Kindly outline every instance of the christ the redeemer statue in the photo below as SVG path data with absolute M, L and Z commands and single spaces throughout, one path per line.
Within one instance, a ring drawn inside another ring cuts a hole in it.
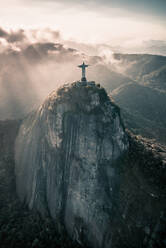
M 88 65 L 86 65 L 83 61 L 83 64 L 82 65 L 78 65 L 79 68 L 82 68 L 82 76 L 81 81 L 87 82 L 85 81 L 87 81 L 86 78 L 86 67 L 90 66 Z

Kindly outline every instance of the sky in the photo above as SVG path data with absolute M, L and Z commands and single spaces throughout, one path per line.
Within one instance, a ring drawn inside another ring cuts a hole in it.
M 85 0 L 5 0 L 0 3 L 0 22 L 2 27 L 9 29 L 17 29 L 21 28 L 26 29 L 36 29 L 49 28 L 60 31 L 62 36 L 64 39 L 73 40 L 78 42 L 91 43 L 105 43 L 119 46 L 123 44 L 124 47 L 133 46 L 138 46 L 141 42 L 149 40 L 166 40 L 166 0 Z

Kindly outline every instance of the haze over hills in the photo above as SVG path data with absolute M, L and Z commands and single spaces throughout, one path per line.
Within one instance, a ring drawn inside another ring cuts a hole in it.
M 22 244 L 25 238 L 27 246 L 38 243 L 38 247 L 56 242 L 60 246 L 75 247 L 70 239 L 65 241 L 62 232 L 59 240 L 56 222 L 52 225 L 52 218 L 45 221 L 22 207 L 14 191 L 10 190 L 15 188 L 15 179 L 13 171 L 15 165 L 13 148 L 16 136 L 16 132 L 19 128 L 19 135 L 17 139 L 17 173 L 17 185 L 20 198 L 26 198 L 26 202 L 31 208 L 33 204 L 43 215 L 49 206 L 53 220 L 57 216 L 62 217 L 69 234 L 76 242 L 79 248 L 80 242 L 106 248 L 108 240 L 113 246 L 140 247 L 140 245 L 163 246 L 165 228 L 163 207 L 165 203 L 165 150 L 164 146 L 158 145 L 153 141 L 146 141 L 139 137 L 135 138 L 125 132 L 119 113 L 119 108 L 112 102 L 99 84 L 82 85 L 80 82 L 67 85 L 61 88 L 57 93 L 53 92 L 40 108 L 38 106 L 46 95 L 52 90 L 75 77 L 80 78 L 80 72 L 75 69 L 81 57 L 79 51 L 72 48 L 66 47 L 59 43 L 55 44 L 36 43 L 38 44 L 28 45 L 17 51 L 10 50 L 6 51 L 1 68 L 0 80 L 2 88 L 1 97 L 1 118 L 23 119 L 23 124 L 20 130 L 20 122 L 1 122 L 1 147 L 6 147 L 5 154 L 0 159 L 0 175 L 1 179 L 0 190 L 3 202 L 0 207 L 3 224 L 1 229 L 4 245 L 10 247 L 11 243 Z M 147 55 L 111 54 L 111 56 L 92 56 L 84 55 L 90 65 L 87 76 L 103 86 L 120 107 L 125 126 L 135 134 L 155 139 L 160 142 L 165 143 L 166 110 L 165 106 L 166 94 L 164 86 L 165 82 L 163 74 L 165 65 L 165 57 Z M 111 216 L 111 230 L 109 234 L 104 228 L 103 233 L 94 238 L 95 230 L 100 230 L 100 217 L 108 225 L 107 216 Z M 107 168 L 108 156 L 110 156 L 110 166 L 116 156 L 123 156 L 123 150 L 127 150 L 127 156 L 118 161 L 116 168 Z M 93 209 L 91 202 L 95 203 L 97 213 L 95 219 L 90 213 Z M 153 77 L 154 73 L 158 79 L 157 86 L 147 79 Z M 58 201 L 54 201 L 54 190 L 58 189 L 59 182 L 61 185 L 57 194 Z M 40 223 L 50 228 L 48 241 L 48 235 Z M 114 182 L 112 183 L 113 195 L 109 192 L 109 181 Z M 70 184 L 69 178 L 75 181 L 74 189 Z M 90 143 L 93 147 L 98 147 L 98 153 L 90 147 Z M 80 207 L 81 202 L 77 199 L 78 195 L 84 204 Z M 92 165 L 94 158 L 98 168 Z M 4 199 L 7 191 L 9 195 L 8 199 Z M 107 202 L 113 202 L 113 209 Z M 67 192 L 72 198 L 67 200 Z M 22 221 L 26 228 L 22 231 Z M 101 161 L 105 167 L 100 169 Z M 11 225 L 15 222 L 14 232 Z M 22 218 L 15 221 L 20 214 Z M 98 184 L 101 190 L 98 195 Z M 31 227 L 35 231 L 31 235 Z M 32 110 L 39 109 L 28 115 Z M 64 170 L 59 169 L 65 164 Z M 21 239 L 16 240 L 17 234 Z M 79 204 L 72 204 L 75 200 Z M 87 218 L 88 213 L 92 221 Z M 62 140 L 63 146 L 59 148 Z M 56 156 L 54 152 L 57 145 Z M 10 203 L 9 198 L 13 195 Z M 113 240 L 109 239 L 112 234 Z M 26 188 L 21 186 L 27 184 Z M 48 178 L 46 179 L 46 169 Z M 32 184 L 32 174 L 34 175 Z M 57 180 L 62 176 L 62 180 Z M 107 183 L 106 178 L 110 178 Z M 82 186 L 77 188 L 77 184 Z M 46 193 L 46 188 L 50 189 Z M 79 183 L 77 180 L 79 174 Z
M 114 58 L 120 61 L 120 65 L 125 67 L 126 66 L 125 74 L 129 76 L 134 80 L 138 81 L 138 83 L 144 84 L 154 88 L 163 89 L 165 90 L 166 84 L 166 80 L 165 76 L 166 70 L 166 57 L 164 56 L 155 55 L 143 54 L 145 55 L 137 54 L 127 54 L 129 55 L 121 54 L 114 54 Z
M 8 31 L 0 28 L 0 87 L 1 91 L 0 96 L 0 120 L 22 118 L 31 111 L 37 108 L 43 101 L 48 94 L 64 83 L 75 81 L 80 77 L 80 72 L 77 66 L 83 59 L 90 65 L 87 76 L 89 80 L 93 80 L 105 87 L 107 91 L 114 99 L 121 108 L 125 118 L 127 127 L 136 133 L 154 138 L 161 142 L 165 142 L 163 135 L 165 131 L 165 96 L 166 84 L 165 80 L 166 68 L 166 56 L 143 54 L 131 54 L 113 53 L 113 47 L 108 45 L 102 44 L 94 45 L 62 40 L 61 33 L 50 30 L 46 30 L 42 34 L 37 30 L 29 31 L 29 34 L 26 30 Z
M 166 247 L 166 96 L 166 0 L 53 0 L 5 0 L 0 2 L 0 168 L 0 248 L 123 248 L 161 248 Z
M 161 92 L 145 86 L 137 84 L 128 84 L 117 89 L 112 92 L 112 96 L 115 100 L 117 104 L 121 107 L 126 126 L 133 132 L 138 135 L 140 134 L 145 137 L 157 139 L 155 140 L 165 143 L 166 141 L 165 133 L 166 131 L 166 109 L 165 104 L 166 100 L 166 96 L 165 92 Z
M 118 71 L 123 71 L 120 75 L 123 80 L 119 80 L 119 75 L 117 78 L 117 82 L 120 82 L 120 84 L 116 84 L 116 78 L 115 81 L 110 76 L 110 82 L 107 81 L 105 84 L 106 89 L 110 92 L 116 103 L 121 107 L 126 125 L 132 131 L 137 134 L 140 134 L 146 137 L 155 138 L 157 141 L 165 143 L 166 141 L 165 135 L 166 129 L 166 79 L 165 75 L 166 71 L 166 57 L 162 56 L 153 55 L 127 54 L 114 54 L 114 58 L 119 61 L 117 68 Z

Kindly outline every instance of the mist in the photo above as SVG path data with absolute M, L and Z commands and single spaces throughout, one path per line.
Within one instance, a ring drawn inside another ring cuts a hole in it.
M 90 65 L 88 72 L 88 80 L 95 80 L 100 81 L 110 73 L 107 65 L 111 62 L 105 54 L 101 52 L 101 48 L 90 45 L 78 44 L 74 46 L 74 43 L 67 41 L 63 41 L 59 32 L 48 29 L 42 31 L 38 30 L 32 30 L 27 32 L 23 30 L 12 31 L 7 31 L 1 28 L 0 31 L 0 87 L 1 91 L 0 98 L 0 119 L 10 119 L 21 118 L 31 111 L 39 106 L 50 92 L 57 89 L 61 85 L 65 83 L 70 83 L 81 79 L 81 70 L 77 67 L 83 60 Z M 105 66 L 104 74 L 97 72 L 99 66 Z
M 51 30 L 45 30 L 43 35 L 38 31 L 33 30 L 27 34 L 24 30 L 12 31 L 8 32 L 1 28 L 0 31 L 0 91 L 1 89 L 0 98 L 0 119 L 6 119 L 21 118 L 34 109 L 38 107 L 47 95 L 61 85 L 67 82 L 71 82 L 80 78 L 80 72 L 76 65 L 82 62 L 82 58 L 87 56 L 76 49 L 68 47 L 60 42 L 61 38 L 59 33 Z
M 26 114 L 35 109 L 42 103 L 48 94 L 60 86 L 65 83 L 69 83 L 80 80 L 81 76 L 81 70 L 76 66 L 80 64 L 84 61 L 90 65 L 87 72 L 87 79 L 95 81 L 102 84 L 105 88 L 111 83 L 111 89 L 114 89 L 114 85 L 120 84 L 123 82 L 130 82 L 131 80 L 125 73 L 134 61 L 128 64 L 124 63 L 120 60 L 115 58 L 114 54 L 118 52 L 122 52 L 122 48 L 104 44 L 86 44 L 77 42 L 70 40 L 64 40 L 60 32 L 51 29 L 37 30 L 30 30 L 26 31 L 22 29 L 18 30 L 12 30 L 8 31 L 0 27 L 0 111 L 0 120 L 8 119 L 23 118 Z M 161 41 L 157 43 L 159 47 Z M 163 48 L 165 43 L 161 43 Z

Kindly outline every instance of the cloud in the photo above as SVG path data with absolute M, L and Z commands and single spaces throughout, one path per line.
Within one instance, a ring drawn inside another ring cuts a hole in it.
M 9 35 L 8 34 L 4 29 L 0 28 L 0 36 L 1 38 L 5 38 Z
M 62 84 L 75 81 L 81 79 L 81 70 L 76 66 L 84 61 L 90 65 L 94 65 L 88 68 L 88 79 L 91 80 L 101 81 L 106 85 L 117 78 L 117 73 L 123 73 L 120 62 L 114 59 L 113 53 L 122 51 L 123 47 L 116 47 L 105 44 L 86 44 L 68 40 L 63 40 L 59 31 L 49 29 L 41 30 L 16 30 L 8 31 L 0 27 L 0 118 L 2 119 L 22 117 L 30 111 L 38 106 L 50 92 Z M 145 42 L 144 46 L 148 49 L 155 46 L 159 49 L 163 50 L 166 45 L 164 41 L 151 41 Z M 119 74 L 119 81 L 124 78 Z
M 27 31 L 26 33 L 27 37 L 32 41 L 30 42 L 45 42 L 52 41 L 56 42 L 60 40 L 61 40 L 61 35 L 59 31 L 53 30 L 49 28 L 46 28 L 42 29 L 32 29 Z
M 157 10 L 158 6 L 161 6 L 160 1 L 153 0 L 149 1 L 143 0 L 138 1 L 134 0 L 102 0 L 83 0 L 85 1 L 77 0 L 32 0 L 13 0 L 11 5 L 11 0 L 5 0 L 1 5 L 0 11 L 1 21 L 1 25 L 5 25 L 9 29 L 11 22 L 13 28 L 19 27 L 26 28 L 35 28 L 35 29 L 47 27 L 61 31 L 64 39 L 69 39 L 73 38 L 79 42 L 98 43 L 109 43 L 120 44 L 132 39 L 142 40 L 143 37 L 150 39 L 154 39 L 154 37 L 158 37 L 158 39 L 166 39 L 165 27 L 165 23 L 155 14 L 146 15 L 143 10 L 152 9 Z M 40 35 L 40 31 L 37 31 L 37 35 Z M 46 33 L 51 35 L 51 31 Z M 162 9 L 165 10 L 164 4 Z M 152 6 L 156 6 L 156 8 L 152 8 Z
M 20 56 L 24 55 L 23 56 L 30 62 L 36 62 L 34 63 L 40 62 L 40 63 L 47 60 L 50 62 L 63 62 L 72 61 L 73 59 L 74 58 L 79 56 L 79 53 L 77 49 L 70 48 L 66 47 L 61 43 L 48 42 L 42 43 L 38 42 L 29 45 L 23 49 L 22 50 L 20 53 Z
M 25 36 L 24 31 L 25 30 L 21 29 L 15 32 L 10 32 L 7 37 L 7 41 L 10 43 L 13 43 L 23 41 L 25 38 L 26 40 L 26 34 Z
M 22 29 L 16 31 L 12 31 L 8 32 L 1 28 L 0 29 L 0 38 L 3 38 L 10 43 L 20 42 L 24 40 L 25 38 L 26 40 L 26 36 L 23 29 Z
M 21 30 L 9 32 L 1 28 L 0 31 L 0 38 L 6 42 L 0 42 L 0 115 L 1 119 L 6 119 L 23 117 L 27 113 L 40 104 L 47 95 L 61 84 L 68 80 L 72 80 L 77 79 L 76 74 L 79 73 L 76 66 L 81 60 L 79 51 L 60 42 L 56 42 L 60 35 L 58 31 L 47 30 L 40 40 L 41 31 L 39 30 L 27 31 Z M 74 67 L 76 73 L 72 73 Z M 52 37 L 52 41 L 48 40 Z

